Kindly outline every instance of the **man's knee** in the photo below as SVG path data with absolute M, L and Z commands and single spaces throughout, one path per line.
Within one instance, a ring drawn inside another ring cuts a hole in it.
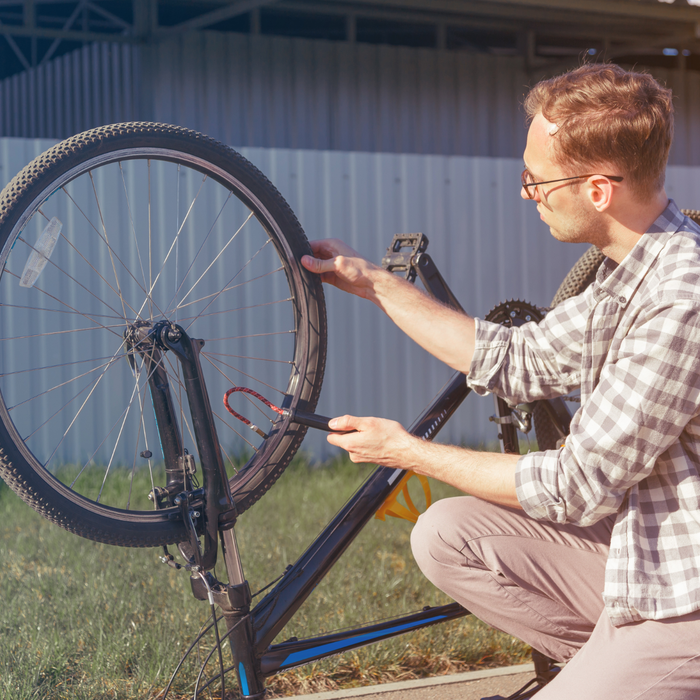
M 446 567 L 468 565 L 465 549 L 471 535 L 472 524 L 478 528 L 478 524 L 483 521 L 483 510 L 494 507 L 474 497 L 457 497 L 438 501 L 420 516 L 411 534 L 411 544 L 414 558 L 426 577 L 434 581 Z
M 419 517 L 411 533 L 411 545 L 414 559 L 425 576 L 431 581 L 435 581 L 443 558 L 443 551 L 445 547 L 443 536 L 447 523 L 443 515 L 444 509 L 442 505 L 445 501 L 438 501 Z

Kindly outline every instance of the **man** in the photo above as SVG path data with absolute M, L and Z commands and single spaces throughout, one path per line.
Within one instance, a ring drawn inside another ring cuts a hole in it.
M 537 696 L 538 700 L 700 698 L 700 232 L 665 195 L 664 172 L 673 132 L 672 95 L 648 75 L 627 72 L 614 65 L 588 65 L 536 85 L 525 100 L 529 125 L 521 196 L 532 199 L 557 240 L 594 243 L 607 256 L 589 290 L 552 310 L 541 323 L 508 329 L 454 312 L 362 258 L 339 241 L 317 241 L 302 263 L 329 283 L 374 302 L 411 337 L 438 358 L 468 375 L 467 381 L 479 394 L 493 391 L 512 404 L 563 395 L 581 386 L 581 407 L 572 419 L 570 433 L 562 449 L 521 456 L 486 453 L 421 441 L 390 420 L 346 416 L 335 418 L 331 427 L 356 433 L 330 435 L 328 441 L 348 451 L 352 460 L 405 468 L 448 482 L 471 496 L 439 501 L 420 518 L 411 537 L 416 560 L 428 578 L 487 623 L 518 636 L 545 654 L 568 664 Z

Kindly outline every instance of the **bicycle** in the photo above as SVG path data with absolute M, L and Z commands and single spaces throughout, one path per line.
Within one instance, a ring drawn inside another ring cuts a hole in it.
M 163 562 L 180 567 L 166 547 L 177 544 L 191 578 L 193 594 L 212 605 L 219 672 L 199 689 L 219 679 L 224 698 L 226 674 L 234 668 L 243 698 L 263 698 L 266 676 L 415 629 L 470 614 L 455 603 L 349 631 L 272 645 L 273 640 L 374 513 L 390 511 L 408 476 L 398 469 L 378 468 L 299 559 L 253 608 L 234 533 L 237 517 L 259 500 L 280 476 L 299 447 L 309 426 L 328 430 L 327 419 L 314 414 L 325 368 L 326 322 L 321 282 L 298 263 L 311 250 L 293 212 L 269 181 L 236 151 L 192 131 L 166 125 L 134 123 L 100 127 L 61 142 L 33 161 L 9 183 L 0 197 L 0 299 L 3 329 L 3 369 L 0 378 L 0 475 L 29 506 L 65 529 L 98 542 L 134 547 L 164 547 Z M 534 424 L 540 448 L 554 447 L 567 433 L 570 414 L 561 400 L 511 408 L 498 399 L 496 420 L 503 449 L 518 452 L 518 430 L 527 434 Z M 421 280 L 428 291 L 446 303 L 460 307 L 426 252 L 425 236 L 397 236 L 383 261 L 386 268 Z M 211 402 L 207 388 L 217 381 L 277 398 L 276 412 L 244 394 L 261 427 L 245 433 Z M 431 440 L 469 393 L 463 375 L 458 372 L 409 429 Z M 601 255 L 591 248 L 569 273 L 553 302 L 581 292 L 592 280 Z M 544 310 L 520 301 L 499 305 L 488 318 L 514 325 L 541 318 Z M 153 190 L 169 186 L 174 206 L 155 211 Z M 212 577 L 220 540 L 229 583 Z M 220 645 L 228 638 L 234 663 L 226 669 Z M 237 470 L 233 454 L 245 448 L 252 456 Z M 221 609 L 228 631 L 220 638 L 215 606 Z M 118 485 L 106 494 L 106 480 Z

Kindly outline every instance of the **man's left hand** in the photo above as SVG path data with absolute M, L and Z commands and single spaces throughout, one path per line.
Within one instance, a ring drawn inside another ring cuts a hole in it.
M 393 468 L 407 468 L 409 457 L 415 449 L 416 438 L 408 433 L 399 422 L 373 417 L 358 417 L 347 415 L 331 419 L 328 426 L 334 431 L 356 431 L 349 433 L 330 433 L 327 441 L 347 451 L 351 460 L 356 463 L 371 463 Z

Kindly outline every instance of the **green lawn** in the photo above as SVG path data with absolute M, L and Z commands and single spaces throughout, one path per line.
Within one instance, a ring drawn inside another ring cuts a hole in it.
M 209 606 L 192 598 L 187 572 L 173 570 L 159 562 L 160 551 L 109 547 L 81 539 L 45 521 L 2 485 L 0 489 L 0 582 L 3 604 L 0 610 L 0 697 L 17 700 L 34 697 L 38 700 L 155 699 L 164 688 L 183 651 L 209 616 Z M 410 523 L 389 518 L 384 522 L 373 520 L 290 623 L 282 638 L 309 636 L 450 601 L 424 579 L 413 562 L 409 545 Z M 523 643 L 491 630 L 471 617 L 394 639 L 277 676 L 270 681 L 273 693 L 284 695 L 469 669 L 481 665 L 502 665 L 527 661 L 528 648 Z M 259 504 L 240 517 L 237 533 L 247 577 L 254 592 L 284 571 L 359 485 L 369 469 L 344 461 L 320 468 L 310 468 L 299 459 Z M 194 664 L 184 667 L 171 698 L 184 698 L 198 671 Z M 434 499 L 452 495 L 447 486 L 433 483 Z

